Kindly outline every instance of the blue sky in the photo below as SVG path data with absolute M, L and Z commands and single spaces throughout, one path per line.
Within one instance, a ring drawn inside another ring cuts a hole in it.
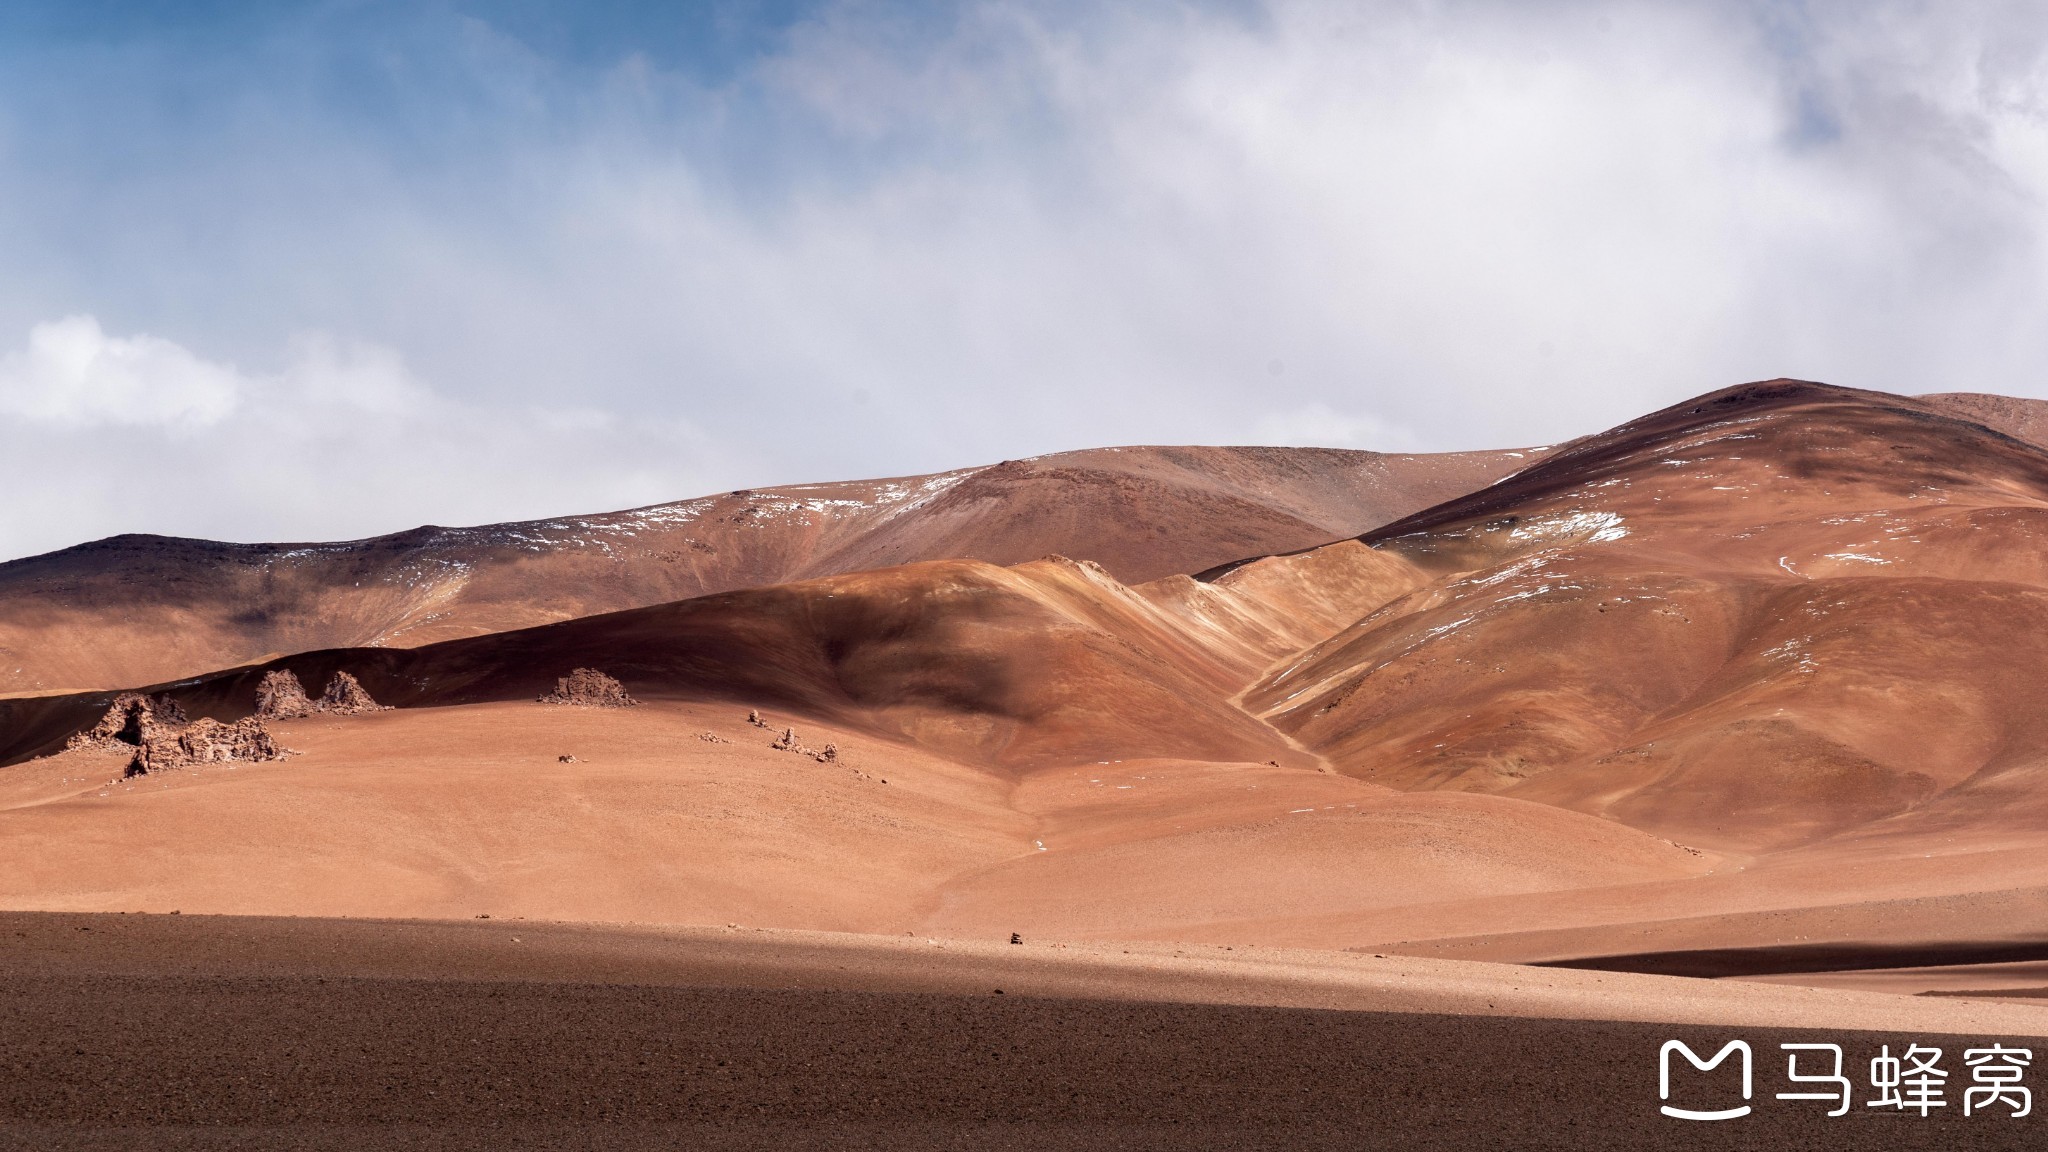
M 2032 4 L 1488 2 L 1473 0 L 1068 3 L 383 3 L 16 3 L 0 8 L 0 483 L 0 558 L 126 530 L 296 540 L 610 508 L 745 485 L 908 473 L 1105 443 L 1258 441 L 1414 451 L 1527 444 L 1578 434 L 1712 387 L 1780 374 L 1900 391 L 2048 392 L 2048 22 Z

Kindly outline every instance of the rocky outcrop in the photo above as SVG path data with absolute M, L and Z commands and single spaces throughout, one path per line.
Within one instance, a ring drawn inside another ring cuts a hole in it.
M 579 668 L 559 679 L 555 690 L 538 698 L 540 703 L 592 707 L 631 707 L 638 703 L 617 680 L 595 669 Z
M 316 704 L 306 693 L 297 676 L 288 669 L 275 669 L 266 673 L 258 687 L 256 698 L 256 716 L 266 720 L 294 719 L 310 715 L 316 710 Z
M 256 762 L 279 759 L 284 755 L 261 717 L 253 716 L 229 724 L 205 717 L 189 722 L 181 707 L 166 697 L 151 697 L 138 693 L 124 693 L 115 699 L 102 719 L 92 728 L 71 737 L 66 749 L 121 750 L 131 754 L 125 774 L 130 776 L 177 767 L 236 761 Z
M 181 707 L 167 696 L 151 697 L 141 693 L 127 692 L 117 696 L 101 719 L 92 728 L 74 735 L 67 740 L 67 750 L 91 749 L 106 750 L 141 746 L 152 736 L 167 730 L 174 731 L 185 726 L 189 722 Z
M 145 740 L 137 749 L 126 774 L 134 775 L 199 764 L 268 761 L 282 758 L 283 753 L 262 719 L 253 716 L 228 724 L 209 718 L 201 718 L 176 731 L 163 730 Z
M 338 670 L 331 679 L 316 706 L 318 712 L 336 715 L 353 715 L 388 710 L 385 706 L 379 705 L 352 674 Z
M 266 674 L 257 688 L 255 717 L 266 720 L 296 719 L 316 714 L 353 715 L 389 710 L 376 702 L 353 675 L 339 670 L 330 679 L 321 697 L 316 701 L 308 697 L 295 673 L 287 669 L 274 669 Z

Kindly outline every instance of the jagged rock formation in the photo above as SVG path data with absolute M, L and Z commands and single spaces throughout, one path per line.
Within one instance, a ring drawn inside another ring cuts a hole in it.
M 785 728 L 781 734 L 771 745 L 775 750 L 801 751 L 794 729 L 790 728 Z
M 329 714 L 342 715 L 352 715 L 387 710 L 385 706 L 379 705 L 352 674 L 338 670 L 333 676 L 316 706 L 318 711 Z
M 555 690 L 538 698 L 540 703 L 595 707 L 628 707 L 637 705 L 638 701 L 628 694 L 621 683 L 610 676 L 592 668 L 577 668 L 568 676 L 559 679 Z
M 228 724 L 209 718 L 201 718 L 176 731 L 161 729 L 142 742 L 126 770 L 129 776 L 196 764 L 231 762 L 258 762 L 280 759 L 284 755 L 262 719 L 253 716 Z
M 284 755 L 260 717 L 252 716 L 228 725 L 208 717 L 189 722 L 181 707 L 167 696 L 151 697 L 136 692 L 118 695 L 97 725 L 70 738 L 66 750 L 133 750 L 125 772 L 128 776 L 203 763 L 276 760 Z
M 297 676 L 288 669 L 275 669 L 265 674 L 257 690 L 255 715 L 268 721 L 298 718 L 310 715 L 316 710 L 316 704 L 306 693 Z
M 352 715 L 389 710 L 376 702 L 353 675 L 347 672 L 335 672 L 318 701 L 309 698 L 295 673 L 287 669 L 275 669 L 265 674 L 257 690 L 255 716 L 266 721 L 301 718 L 315 714 Z
M 117 696 L 99 722 L 90 729 L 73 735 L 66 743 L 67 750 L 91 749 L 106 750 L 141 746 L 153 735 L 166 729 L 174 731 L 185 726 L 189 722 L 181 707 L 167 696 L 151 697 L 140 693 L 128 692 Z
M 761 716 L 758 710 L 750 710 L 746 721 L 753 726 L 765 729 L 769 727 L 767 723 Z

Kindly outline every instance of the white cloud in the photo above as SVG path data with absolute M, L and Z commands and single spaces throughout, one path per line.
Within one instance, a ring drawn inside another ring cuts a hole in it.
M 76 315 L 36 325 L 29 333 L 26 348 L 0 358 L 0 412 L 38 423 L 69 427 L 105 425 L 146 425 L 188 429 L 217 424 L 234 413 L 242 385 L 233 367 L 204 362 L 173 342 L 146 335 L 109 338 L 92 316 Z
M 1747 379 L 1793 375 L 1898 391 L 2048 392 L 2048 15 L 2037 4 L 1816 0 L 1805 5 L 1560 0 L 1275 0 L 1226 8 L 1158 1 L 1106 6 L 985 1 L 898 19 L 891 5 L 836 4 L 799 26 L 774 54 L 716 82 L 663 68 L 657 53 L 581 72 L 466 24 L 459 44 L 439 44 L 431 27 L 379 42 L 431 90 L 360 78 L 396 128 L 354 106 L 332 112 L 297 85 L 328 63 L 326 29 L 315 27 L 279 62 L 260 51 L 194 76 L 252 77 L 195 130 L 204 147 L 119 148 L 123 121 L 63 124 L 59 142 L 38 150 L 32 121 L 0 112 L 0 332 L 95 310 L 119 331 L 145 330 L 207 352 L 155 391 L 6 361 L 0 403 L 15 422 L 121 431 L 130 441 L 116 471 L 143 488 L 190 463 L 185 447 L 260 430 L 265 443 L 332 446 L 320 466 L 351 479 L 363 529 L 596 508 L 733 486 L 911 472 L 1112 442 L 1233 442 L 1255 437 L 1424 450 L 1563 440 L 1686 396 Z M 5 479 L 50 495 L 17 502 L 0 526 L 0 556 L 144 523 L 145 517 L 34 512 L 96 487 L 97 456 L 52 457 Z M 226 534 L 309 536 L 332 531 L 296 504 L 197 521 Z M 132 57 L 70 68 L 122 113 L 153 106 Z M 63 167 L 60 144 L 91 139 L 93 154 L 177 158 L 109 180 L 96 162 Z M 507 436 L 506 460 L 530 452 L 553 482 L 539 489 L 481 445 Z
M 422 521 L 477 523 L 631 506 L 698 489 L 708 478 L 695 469 L 718 458 L 693 427 L 672 419 L 629 421 L 583 407 L 473 406 L 423 387 L 393 350 L 306 333 L 290 341 L 281 369 L 261 376 L 201 357 L 170 341 L 148 336 L 107 336 L 93 317 L 71 317 L 33 328 L 25 348 L 0 360 L 0 459 L 5 461 L 9 498 L 0 501 L 0 537 L 24 555 L 123 531 L 233 539 L 345 539 L 402 529 Z

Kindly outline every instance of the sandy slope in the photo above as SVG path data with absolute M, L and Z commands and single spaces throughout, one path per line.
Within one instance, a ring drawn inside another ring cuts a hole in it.
M 1700 874 L 1709 862 L 1655 837 L 1553 808 L 1491 797 L 1401 795 L 1305 767 L 1205 761 L 1142 761 L 1013 772 L 964 765 L 903 743 L 768 711 L 769 730 L 749 725 L 739 707 L 660 703 L 622 710 L 558 708 L 526 702 L 421 709 L 278 724 L 294 756 L 280 763 L 211 765 L 117 781 L 119 757 L 78 751 L 0 770 L 0 905 L 18 908 L 445 917 L 473 915 L 975 935 L 1001 940 L 1014 930 L 1076 938 L 1191 933 L 1250 914 L 1376 908 Z M 808 747 L 837 746 L 833 763 L 769 747 L 786 722 Z

